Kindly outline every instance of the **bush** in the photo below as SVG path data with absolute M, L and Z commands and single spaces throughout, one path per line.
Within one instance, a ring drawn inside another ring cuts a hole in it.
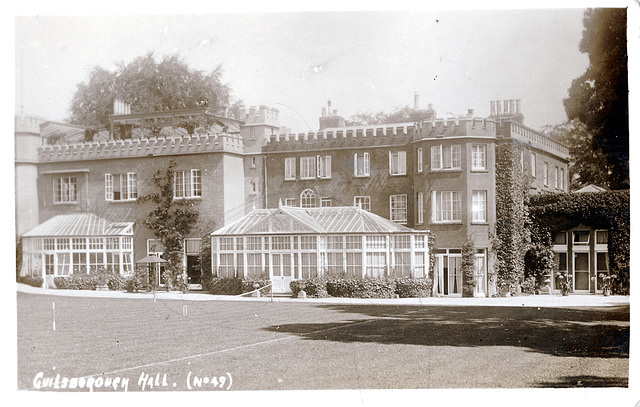
M 242 294 L 242 280 L 238 278 L 234 277 L 215 277 L 208 280 L 206 289 L 204 286 L 203 284 L 203 289 L 205 289 L 211 294 L 218 295 L 237 295 Z
M 429 278 L 421 279 L 399 278 L 395 280 L 396 287 L 395 290 L 395 294 L 402 298 L 422 298 L 431 296 L 433 284 Z
M 83 290 L 95 290 L 99 282 L 97 277 L 93 275 L 73 275 L 66 277 L 54 277 L 54 283 L 56 288 L 60 289 Z
M 250 292 L 256 289 L 256 288 L 260 288 L 265 287 L 271 284 L 271 281 L 267 279 L 253 279 L 249 278 L 242 280 L 242 285 L 241 289 L 242 293 Z M 259 291 L 261 295 L 267 295 L 271 293 L 272 286 Z
M 327 289 L 327 281 L 323 279 L 317 278 L 312 279 L 296 280 L 290 283 L 290 287 L 294 296 L 297 296 L 300 291 L 304 291 L 308 297 L 321 298 L 325 298 L 329 296 Z
M 358 278 L 351 278 L 347 279 L 331 279 L 326 282 L 326 287 L 328 295 L 336 297 L 359 298 L 391 298 L 395 297 L 396 284 L 394 280 L 366 278 L 362 279 Z
M 521 285 L 522 293 L 531 294 L 537 294 L 537 293 L 539 289 L 536 281 L 536 277 L 535 276 L 530 276 L 523 281 Z
M 124 290 L 126 286 L 127 278 L 118 274 L 114 274 L 114 275 L 110 277 L 107 283 L 109 290 L 114 291 L 122 291 Z
M 17 282 L 29 285 L 35 287 L 42 287 L 43 283 L 43 279 L 41 277 L 23 276 L 22 276 L 17 278 Z

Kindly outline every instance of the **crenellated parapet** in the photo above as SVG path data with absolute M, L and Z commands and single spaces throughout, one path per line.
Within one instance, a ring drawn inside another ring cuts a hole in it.
M 348 147 L 395 145 L 405 144 L 412 141 L 415 127 L 415 123 L 399 123 L 395 124 L 345 127 L 341 128 L 328 128 L 315 132 L 292 134 L 276 134 L 269 137 L 267 145 L 264 147 L 264 151 L 282 151 Z
M 544 134 L 522 125 L 514 123 L 506 123 L 503 129 L 504 133 L 504 137 L 509 137 L 530 145 L 535 148 L 555 154 L 567 160 L 569 159 L 569 148 L 563 144 L 556 141 Z
M 469 116 L 462 116 L 464 117 L 444 118 L 428 120 L 423 120 L 416 123 L 414 137 L 416 140 L 428 138 L 465 137 L 496 137 L 496 123 L 491 119 Z
M 158 137 L 92 142 L 85 142 L 73 144 L 65 144 L 49 145 L 38 148 L 38 159 L 39 163 L 87 160 L 94 160 L 158 156 L 184 155 L 220 152 L 225 152 L 242 154 L 244 150 L 243 140 L 238 134 L 210 134 L 196 135 L 189 137 Z

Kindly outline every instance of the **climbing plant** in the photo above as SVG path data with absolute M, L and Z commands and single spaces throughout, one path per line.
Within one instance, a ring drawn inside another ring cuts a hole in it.
M 468 240 L 462 245 L 461 258 L 462 286 L 462 297 L 473 297 L 474 295 L 475 251 L 474 241 Z
M 519 286 L 524 277 L 524 260 L 530 241 L 530 235 L 526 223 L 528 215 L 527 203 L 528 199 L 528 189 L 532 179 L 522 169 L 520 161 L 520 151 L 522 147 L 514 143 L 507 142 L 496 145 L 496 216 L 495 233 L 492 237 L 492 251 L 496 258 L 495 273 L 497 288 L 501 294 L 511 293 L 513 295 L 517 294 Z
M 582 225 L 597 229 L 607 229 L 609 234 L 608 242 L 609 264 L 610 273 L 617 276 L 612 283 L 612 292 L 620 294 L 629 294 L 630 264 L 630 190 L 625 190 L 588 193 L 571 193 L 538 195 L 530 198 L 530 224 L 532 240 L 532 246 L 527 256 L 532 262 L 532 272 L 541 275 L 550 271 L 553 265 L 553 259 L 551 251 L 552 238 L 556 232 L 567 230 Z
M 174 169 L 176 165 L 175 161 L 171 160 L 166 168 L 155 171 L 151 180 L 157 190 L 139 198 L 137 202 L 152 202 L 155 206 L 143 223 L 153 231 L 157 239 L 161 241 L 165 249 L 165 258 L 168 262 L 166 269 L 169 273 L 170 281 L 167 282 L 179 288 L 186 283 L 182 280 L 183 268 L 184 239 L 188 236 L 192 228 L 197 221 L 200 213 L 194 208 L 192 200 L 182 200 L 174 199 Z

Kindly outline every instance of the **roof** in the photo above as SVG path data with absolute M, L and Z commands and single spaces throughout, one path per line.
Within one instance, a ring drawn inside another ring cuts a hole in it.
M 576 193 L 595 192 L 604 192 L 608 190 L 606 188 L 591 184 L 589 184 L 578 190 L 574 191 Z
M 212 233 L 212 235 L 280 234 L 302 233 L 315 234 L 375 233 L 412 233 L 416 231 L 405 226 L 398 224 L 380 216 L 356 207 L 345 206 L 341 207 L 305 208 L 282 206 L 276 209 L 261 209 L 255 210 L 242 218 Z
M 66 236 L 70 237 L 93 236 L 112 236 L 133 235 L 133 222 L 110 222 L 91 213 L 77 213 L 79 214 L 60 215 L 50 219 L 24 234 L 23 237 L 59 237 Z

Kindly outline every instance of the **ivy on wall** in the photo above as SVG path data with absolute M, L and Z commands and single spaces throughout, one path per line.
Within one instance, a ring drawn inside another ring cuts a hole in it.
M 524 277 L 524 261 L 530 241 L 530 234 L 527 226 L 528 212 L 528 189 L 532 179 L 522 170 L 520 162 L 520 153 L 521 147 L 511 142 L 507 142 L 496 145 L 496 216 L 495 233 L 492 237 L 492 250 L 496 260 L 495 265 L 495 274 L 496 282 L 499 293 L 514 295 L 518 293 L 520 285 Z
M 183 266 L 184 240 L 189 234 L 193 226 L 198 221 L 199 213 L 194 207 L 192 200 L 182 200 L 174 199 L 174 169 L 177 164 L 171 159 L 166 169 L 157 170 L 151 180 L 158 190 L 138 198 L 138 202 L 150 201 L 156 205 L 146 218 L 144 224 L 153 231 L 157 239 L 161 241 L 165 249 L 165 258 L 168 262 L 167 268 L 170 272 L 170 283 L 178 288 L 186 282 L 180 278 L 183 274 Z
M 474 277 L 475 271 L 475 247 L 473 241 L 468 240 L 462 245 L 461 252 L 461 266 L 460 266 L 462 274 L 462 297 L 474 297 L 475 285 Z
M 534 196 L 530 198 L 530 224 L 532 240 L 532 247 L 527 256 L 532 263 L 531 272 L 539 276 L 551 271 L 553 264 L 553 255 L 551 251 L 552 239 L 556 232 L 568 230 L 577 226 L 582 225 L 597 229 L 608 230 L 609 235 L 608 242 L 609 264 L 610 273 L 618 277 L 612 281 L 612 292 L 620 294 L 629 294 L 630 264 L 630 190 L 618 190 L 604 192 L 551 194 Z

